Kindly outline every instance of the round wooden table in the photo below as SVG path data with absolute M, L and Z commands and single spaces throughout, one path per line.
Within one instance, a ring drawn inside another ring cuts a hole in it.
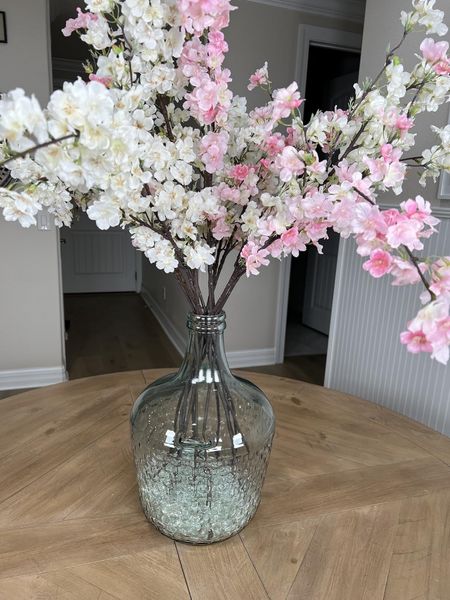
M 55 599 L 66 600 L 214 600 L 280 599 L 310 600 L 449 600 L 450 592 L 450 440 L 414 422 L 365 401 L 297 381 L 247 373 L 271 398 L 277 417 L 277 432 L 261 505 L 252 523 L 240 535 L 220 544 L 198 547 L 172 542 L 147 523 L 139 506 L 129 441 L 128 413 L 133 400 L 144 386 L 166 372 L 153 370 L 105 375 L 36 390 L 0 401 L 0 599 L 10 600 Z

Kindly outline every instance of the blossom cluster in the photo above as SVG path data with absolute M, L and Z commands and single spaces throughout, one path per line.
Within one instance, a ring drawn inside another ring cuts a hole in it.
M 355 88 L 355 95 L 346 110 L 319 111 L 305 124 L 300 113 L 303 99 L 296 83 L 273 90 L 267 63 L 250 76 L 248 89 L 262 88 L 268 93 L 269 102 L 248 112 L 245 99 L 231 93 L 231 71 L 224 66 L 228 47 L 224 34 L 233 8 L 227 0 L 86 0 L 86 10 L 68 21 L 63 32 L 67 37 L 76 31 L 90 47 L 95 60 L 85 66 L 89 82 L 80 79 L 53 93 L 45 110 L 21 90 L 13 90 L 0 101 L 0 162 L 10 168 L 12 180 L 0 190 L 0 206 L 6 220 L 16 220 L 26 227 L 36 224 L 36 214 L 45 207 L 55 217 L 57 225 L 70 225 L 74 207 L 81 208 L 102 229 L 119 226 L 129 229 L 133 244 L 158 268 L 176 275 L 194 311 L 219 313 L 241 275 L 255 275 L 273 259 L 297 255 L 313 244 L 320 253 L 330 227 L 344 238 L 354 237 L 366 271 L 376 278 L 391 275 L 393 285 L 424 283 L 425 291 L 421 298 L 424 305 L 401 338 L 411 352 L 425 351 L 441 362 L 448 362 L 450 340 L 450 258 L 420 258 L 424 240 L 435 232 L 438 221 L 432 216 L 429 202 L 420 196 L 402 201 L 397 209 L 383 210 L 376 204 L 378 195 L 387 191 L 400 196 L 409 171 L 419 172 L 422 185 L 450 168 L 450 127 L 433 128 L 437 143 L 417 157 L 411 154 L 415 141 L 414 127 L 421 113 L 436 111 L 450 97 L 450 62 L 447 42 L 434 39 L 447 33 L 442 11 L 434 8 L 435 0 L 413 0 L 411 11 L 402 13 L 403 39 L 414 29 L 425 32 L 413 70 L 407 72 L 398 53 L 401 43 L 388 53 L 384 67 L 375 80 Z M 233 254 L 234 272 L 217 299 L 215 294 L 225 261 Z M 198 271 L 208 272 L 208 298 L 203 298 L 198 282 Z

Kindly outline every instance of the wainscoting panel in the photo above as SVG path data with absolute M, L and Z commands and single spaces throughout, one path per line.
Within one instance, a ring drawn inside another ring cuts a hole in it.
M 400 344 L 399 337 L 409 320 L 414 317 L 420 306 L 419 295 L 422 290 L 421 286 L 392 287 L 390 276 L 377 281 L 362 269 L 362 258 L 356 254 L 354 240 L 343 240 L 340 244 L 325 382 L 326 386 L 373 401 L 421 422 L 440 432 L 450 436 L 450 365 L 444 366 L 430 359 L 428 355 L 412 355 Z M 441 219 L 439 233 L 426 242 L 424 255 L 450 255 L 450 221 L 447 211 L 437 210 L 435 215 Z

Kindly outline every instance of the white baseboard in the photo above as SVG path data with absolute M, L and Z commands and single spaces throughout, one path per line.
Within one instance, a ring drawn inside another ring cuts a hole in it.
M 271 365 L 276 364 L 276 347 L 270 348 L 255 349 L 227 352 L 227 358 L 231 368 L 241 368 Z M 183 355 L 186 343 L 186 338 L 176 328 L 158 304 L 153 298 L 148 290 L 143 285 L 141 294 L 145 302 L 180 355 Z
M 273 348 L 252 349 L 248 350 L 227 352 L 227 357 L 229 366 L 234 369 L 239 368 L 256 367 L 276 364 L 276 350 L 273 346 Z
M 29 388 L 35 388 L 65 382 L 68 378 L 64 365 L 59 367 L 9 370 L 0 371 L 0 390 L 24 389 Z

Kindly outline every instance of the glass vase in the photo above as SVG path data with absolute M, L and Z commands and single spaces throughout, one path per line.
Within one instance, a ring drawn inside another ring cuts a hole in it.
M 211 543 L 226 539 L 240 531 L 252 518 L 259 504 L 274 432 L 274 417 L 271 405 L 261 390 L 250 382 L 232 374 L 227 363 L 223 342 L 223 332 L 225 328 L 225 313 L 218 315 L 190 315 L 188 319 L 189 340 L 185 357 L 178 373 L 163 377 L 145 389 L 135 403 L 131 415 L 132 443 L 141 503 L 146 517 L 164 534 L 176 540 L 198 544 Z

